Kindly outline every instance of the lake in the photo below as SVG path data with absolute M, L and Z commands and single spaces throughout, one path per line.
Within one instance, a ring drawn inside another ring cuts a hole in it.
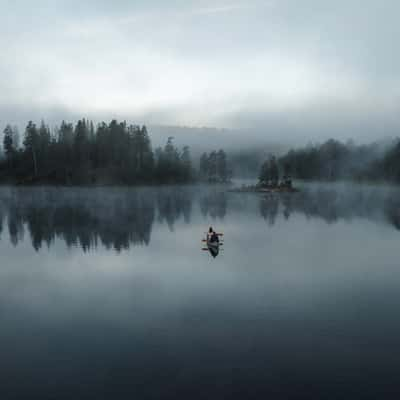
M 396 398 L 399 392 L 400 350 L 400 190 L 391 186 L 336 184 L 303 184 L 301 193 L 274 195 L 229 193 L 221 186 L 122 188 L 0 188 L 0 333 L 1 399 L 223 399 L 296 398 L 341 399 Z M 213 258 L 202 241 L 209 226 L 224 234 L 222 250 Z

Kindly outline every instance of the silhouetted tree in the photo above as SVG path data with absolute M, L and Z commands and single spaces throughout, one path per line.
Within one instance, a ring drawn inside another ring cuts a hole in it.
M 38 150 L 40 147 L 40 138 L 35 124 L 30 120 L 25 131 L 25 137 L 24 141 L 25 151 L 31 157 L 34 174 L 37 178 L 38 174 Z
M 279 181 L 279 172 L 277 163 L 275 157 L 271 157 L 269 164 L 270 164 L 269 170 L 271 182 L 273 186 L 277 186 Z
M 182 167 L 181 166 L 182 174 L 181 172 L 182 177 L 182 181 L 187 182 L 192 180 L 192 165 L 190 153 L 190 150 L 188 146 L 184 146 L 181 157 L 181 161 Z
M 209 174 L 208 156 L 207 153 L 203 153 L 200 158 L 200 163 L 199 168 L 200 178 L 207 181 Z
M 227 182 L 228 178 L 227 157 L 225 152 L 221 149 L 217 152 L 216 160 L 216 164 L 217 174 L 219 178 L 222 182 Z
M 4 152 L 6 157 L 10 168 L 12 168 L 12 162 L 16 152 L 16 150 L 14 142 L 14 133 L 12 127 L 8 124 L 4 130 L 3 146 Z
M 258 179 L 259 179 L 259 183 L 263 186 L 265 186 L 269 184 L 271 178 L 270 175 L 270 165 L 269 160 L 267 160 L 262 164 L 261 168 Z

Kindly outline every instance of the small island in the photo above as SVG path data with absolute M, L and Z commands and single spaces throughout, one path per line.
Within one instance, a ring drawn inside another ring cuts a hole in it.
M 233 188 L 228 191 L 243 193 L 249 192 L 266 193 L 292 193 L 299 192 L 299 189 L 293 187 L 292 180 L 290 174 L 289 165 L 285 164 L 283 167 L 283 174 L 280 180 L 280 173 L 276 159 L 273 155 L 270 159 L 265 161 L 262 165 L 259 176 L 259 182 L 255 185 L 243 185 L 238 188 Z

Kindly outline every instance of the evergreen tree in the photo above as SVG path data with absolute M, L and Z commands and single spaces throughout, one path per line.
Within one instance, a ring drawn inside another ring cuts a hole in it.
M 269 170 L 271 182 L 273 186 L 277 186 L 279 181 L 279 173 L 278 166 L 276 160 L 275 156 L 271 157 L 270 162 Z
M 188 146 L 184 146 L 181 157 L 182 169 L 182 180 L 185 182 L 189 182 L 192 178 L 192 165 L 190 153 L 190 150 Z
M 200 173 L 200 177 L 205 180 L 208 179 L 209 173 L 208 157 L 207 153 L 203 153 L 200 158 L 200 167 L 199 165 Z
M 153 175 L 154 167 L 154 158 L 152 150 L 151 142 L 146 126 L 143 126 L 141 130 L 142 140 L 141 154 L 142 172 L 142 178 L 149 179 Z
M 20 136 L 19 131 L 17 126 L 14 126 L 12 129 L 13 146 L 15 151 L 18 151 L 20 146 Z
M 217 167 L 216 167 L 219 180 L 222 182 L 226 182 L 228 178 L 227 159 L 226 154 L 222 149 L 218 151 L 216 163 L 217 163 Z
M 262 164 L 259 176 L 259 181 L 260 185 L 264 186 L 268 185 L 271 179 L 270 170 L 270 164 L 268 160 L 267 160 Z
M 40 140 L 38 132 L 35 124 L 30 120 L 25 130 L 25 134 L 24 145 L 26 154 L 32 159 L 32 163 L 34 172 L 34 176 L 37 177 L 38 175 L 38 150 L 40 146 Z
M 104 121 L 98 125 L 96 133 L 95 158 L 95 167 L 106 167 L 110 164 L 109 149 L 109 139 L 110 135 L 109 133 L 109 129 L 106 123 Z
M 159 149 L 157 152 L 157 158 L 156 175 L 158 179 L 162 182 L 171 182 L 175 181 L 180 180 L 181 165 L 180 160 L 180 156 L 178 151 L 175 147 L 173 143 L 173 137 L 169 137 L 165 146 L 164 149 Z
M 74 151 L 74 156 L 76 163 L 76 167 L 81 166 L 84 162 L 88 160 L 88 131 L 85 119 L 78 121 L 75 128 L 74 137 L 74 145 L 73 143 Z
M 216 151 L 213 151 L 209 154 L 208 159 L 208 180 L 214 182 L 215 182 L 218 180 L 217 169 L 217 155 Z
M 4 131 L 3 146 L 4 152 L 9 164 L 10 167 L 16 150 L 14 145 L 13 130 L 10 125 L 7 125 Z
M 73 143 L 73 125 L 69 123 L 67 123 L 63 120 L 61 124 L 61 126 L 59 130 L 59 134 L 58 139 L 59 143 L 66 147 L 72 147 Z
M 49 128 L 46 126 L 44 121 L 42 119 L 39 129 L 38 133 L 39 137 L 38 160 L 41 166 L 42 172 L 46 170 L 47 162 L 49 158 L 49 150 L 51 141 L 51 137 Z

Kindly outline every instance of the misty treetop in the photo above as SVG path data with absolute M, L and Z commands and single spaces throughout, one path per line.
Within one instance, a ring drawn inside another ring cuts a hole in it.
M 356 145 L 351 140 L 346 143 L 331 139 L 324 143 L 317 145 L 309 145 L 303 148 L 291 150 L 279 158 L 278 162 L 281 170 L 286 174 L 290 174 L 294 177 L 306 180 L 336 180 L 345 179 L 368 180 L 382 180 L 400 182 L 400 144 L 399 140 L 389 143 L 383 142 L 379 142 L 366 145 Z
M 308 145 L 302 148 L 289 150 L 286 154 L 277 157 L 271 156 L 259 166 L 259 186 L 276 186 L 280 181 L 280 184 L 290 185 L 292 177 L 304 180 L 326 180 L 330 181 L 343 180 L 375 180 L 388 181 L 400 183 L 400 140 L 375 142 L 371 144 L 356 145 L 351 139 L 345 143 L 332 139 L 321 144 L 315 145 Z
M 22 147 L 19 146 L 19 135 L 17 129 L 7 125 L 4 131 L 3 143 L 4 159 L 0 165 L 0 179 L 4 181 L 16 181 L 21 183 L 40 182 L 67 184 L 119 183 L 124 184 L 151 183 L 181 183 L 190 182 L 194 177 L 189 147 L 185 146 L 181 151 L 174 146 L 173 137 L 169 138 L 165 146 L 152 150 L 151 141 L 146 126 L 131 125 L 113 120 L 108 124 L 102 122 L 95 127 L 93 122 L 81 119 L 75 125 L 62 121 L 61 125 L 52 132 L 43 120 L 38 128 L 31 120 L 26 127 Z
M 270 159 L 265 161 L 261 167 L 260 173 L 259 176 L 259 181 L 261 185 L 268 185 L 277 186 L 279 181 L 279 173 L 278 166 L 276 160 L 276 159 L 273 155 Z
M 212 151 L 209 153 L 203 153 L 200 159 L 199 174 L 201 179 L 208 182 L 218 182 L 225 183 L 229 181 L 232 175 L 231 171 L 228 166 L 227 156 L 224 150 L 220 149 L 219 151 Z

